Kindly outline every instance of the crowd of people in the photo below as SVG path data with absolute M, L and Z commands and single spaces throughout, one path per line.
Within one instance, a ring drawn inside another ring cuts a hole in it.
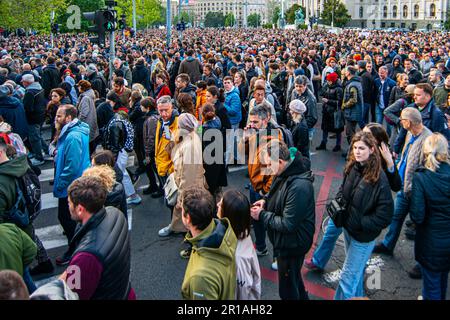
M 261 299 L 260 257 L 269 254 L 266 235 L 273 247 L 273 269 L 278 271 L 280 299 L 309 299 L 300 271 L 303 266 L 316 273 L 324 270 L 340 234 L 345 233 L 346 255 L 335 299 L 364 298 L 364 271 L 372 253 L 392 255 L 407 216 L 405 235 L 415 241 L 416 267 L 408 273 L 412 278 L 423 278 L 423 299 L 445 300 L 450 266 L 450 164 L 449 151 L 450 127 L 450 41 L 447 33 L 401 33 L 374 31 L 362 34 L 352 29 L 336 34 L 320 30 L 298 32 L 292 30 L 192 29 L 186 31 L 182 42 L 175 38 L 168 47 L 162 30 L 139 31 L 134 38 L 117 39 L 116 55 L 110 65 L 110 49 L 91 44 L 86 34 L 59 34 L 52 49 L 48 36 L 0 38 L 0 268 L 0 290 L 0 299 L 36 299 L 137 299 L 130 280 L 130 237 L 127 225 L 127 207 L 143 202 L 134 185 L 144 173 L 150 184 L 142 193 L 155 199 L 163 197 L 172 221 L 158 231 L 161 238 L 183 232 L 187 246 L 179 255 L 189 260 L 181 290 L 184 299 Z M 39 167 L 50 161 L 54 165 L 53 194 L 58 200 L 58 218 L 68 242 L 67 251 L 54 262 L 68 268 L 59 279 L 37 289 L 31 276 L 54 272 L 54 266 L 32 225 L 40 211 Z M 342 185 L 327 209 L 330 219 L 320 242 L 308 260 L 316 231 L 314 179 L 310 154 L 327 150 L 329 139 L 336 139 L 332 152 L 341 152 L 346 161 Z M 228 167 L 238 164 L 248 164 L 249 196 L 227 187 Z M 47 123 L 51 128 L 50 141 L 43 138 L 42 129 Z M 129 155 L 135 155 L 135 169 L 128 168 Z M 79 270 L 81 286 L 70 285 Z M 320 134 L 322 142 L 314 146 L 313 136 Z M 381 242 L 376 240 L 387 227 L 388 231 Z

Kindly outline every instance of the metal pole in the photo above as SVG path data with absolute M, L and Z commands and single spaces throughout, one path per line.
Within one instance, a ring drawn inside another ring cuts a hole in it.
M 335 8 L 334 5 L 335 7 L 335 2 L 332 2 L 332 16 L 331 27 L 334 28 L 334 12 Z
M 285 25 L 284 20 L 284 0 L 281 0 L 281 10 L 280 25 L 283 30 Z
M 113 64 L 115 57 L 115 33 L 113 29 L 110 34 L 110 48 L 109 71 L 110 69 L 109 78 L 110 84 L 112 87 L 113 75 L 113 71 L 114 67 Z M 112 6 L 109 7 L 110 10 L 114 10 L 114 7 Z
M 167 34 L 166 41 L 167 49 L 170 45 L 171 33 L 171 0 L 167 0 L 166 25 Z
M 52 29 L 53 25 L 55 16 L 55 12 L 54 9 L 51 13 L 51 47 L 53 50 L 54 46 L 54 40 L 53 27 Z
M 133 0 L 133 28 L 135 32 L 134 33 L 135 38 L 136 36 L 137 30 L 136 13 L 136 0 Z

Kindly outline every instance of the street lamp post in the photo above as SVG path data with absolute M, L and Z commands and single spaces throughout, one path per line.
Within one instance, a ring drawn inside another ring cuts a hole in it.
M 166 20 L 166 29 L 167 33 L 166 37 L 166 41 L 167 49 L 170 45 L 171 33 L 171 0 L 167 0 Z

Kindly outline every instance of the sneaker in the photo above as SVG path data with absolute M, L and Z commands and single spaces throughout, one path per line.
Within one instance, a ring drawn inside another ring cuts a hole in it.
M 414 241 L 415 239 L 416 234 L 416 230 L 415 227 L 412 227 L 405 229 L 404 233 L 406 238 L 409 240 Z
M 188 248 L 190 249 L 187 249 L 180 251 L 180 257 L 184 259 L 189 259 L 192 251 L 192 248 Z
M 422 279 L 422 273 L 421 268 L 420 266 L 416 264 L 413 268 L 409 271 L 408 272 L 409 277 L 413 279 Z
M 160 230 L 159 229 L 158 235 L 161 237 L 166 237 L 170 236 L 173 232 L 170 230 L 170 226 L 167 226 L 165 227 Z
M 127 204 L 129 205 L 133 205 L 133 204 L 137 205 L 141 203 L 142 201 L 141 197 L 138 195 L 134 195 L 136 196 L 131 196 L 127 198 Z
M 387 248 L 384 244 L 380 243 L 376 245 L 373 250 L 373 253 L 384 254 L 390 256 L 394 255 L 393 254 L 393 251 Z
M 46 162 L 42 159 L 43 160 L 39 160 L 35 158 L 34 158 L 32 159 L 31 160 L 31 164 L 34 166 L 40 166 L 44 164 Z
M 30 274 L 31 276 L 35 276 L 40 274 L 44 274 L 53 273 L 54 269 L 53 263 L 52 263 L 50 259 L 46 261 L 37 265 L 30 270 Z
M 155 198 L 160 198 L 165 195 L 164 194 L 164 193 L 160 191 L 155 191 L 157 192 L 153 192 L 151 195 L 151 197 L 157 199 Z
M 44 161 L 52 161 L 55 159 L 53 157 L 47 154 L 45 154 L 44 157 Z
M 339 145 L 335 146 L 332 150 L 333 152 L 337 152 L 341 151 L 341 146 L 337 146 Z
M 304 266 L 311 271 L 315 271 L 319 272 L 323 271 L 323 269 L 314 264 L 312 258 L 311 260 L 307 260 L 304 262 Z
M 326 144 L 322 142 L 317 148 L 316 146 L 316 150 L 326 150 Z
M 56 258 L 55 261 L 56 265 L 60 266 L 64 266 L 68 265 L 71 259 L 71 255 L 68 254 L 68 251 L 61 256 Z
M 267 248 L 263 250 L 261 251 L 260 252 L 257 248 L 256 251 L 258 257 L 266 256 L 268 255 L 268 251 Z
M 277 260 L 273 260 L 275 261 L 271 264 L 271 269 L 275 271 L 279 270 L 278 269 Z

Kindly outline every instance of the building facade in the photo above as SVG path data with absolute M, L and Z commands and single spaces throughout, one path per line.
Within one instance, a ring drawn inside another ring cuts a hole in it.
M 450 2 L 449 0 L 343 0 L 352 18 L 347 26 L 351 27 L 370 28 L 393 28 L 424 29 L 432 30 L 435 29 L 442 29 L 445 21 Z

